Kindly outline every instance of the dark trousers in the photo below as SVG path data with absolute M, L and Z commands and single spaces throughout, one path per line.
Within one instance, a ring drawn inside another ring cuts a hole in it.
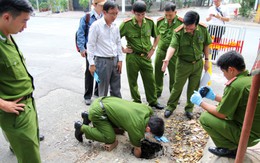
M 208 30 L 210 35 L 214 37 L 213 43 L 220 43 L 222 36 L 225 34 L 226 28 L 225 26 L 219 26 L 213 25 L 209 25 Z M 215 60 L 218 54 L 218 49 L 213 47 L 212 52 L 212 58 L 210 59 Z
M 91 99 L 93 92 L 93 81 L 94 79 L 89 70 L 89 63 L 87 59 L 87 57 L 85 57 L 86 59 L 86 64 L 85 79 L 85 88 L 84 99 Z M 97 97 L 98 95 L 98 84 L 99 83 L 95 82 L 95 88 L 94 93 Z

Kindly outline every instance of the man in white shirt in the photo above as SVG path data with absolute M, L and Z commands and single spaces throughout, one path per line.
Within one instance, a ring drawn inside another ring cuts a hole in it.
M 208 28 L 210 35 L 214 37 L 214 39 L 213 43 L 220 43 L 221 39 L 221 38 L 224 34 L 226 29 L 225 26 L 225 22 L 228 22 L 230 19 L 229 12 L 227 8 L 221 4 L 221 1 L 223 0 L 213 0 L 214 5 L 209 8 L 208 13 L 206 20 L 208 22 L 209 26 Z M 213 47 L 212 56 L 212 60 L 215 60 L 217 55 L 218 55 L 218 50 L 214 48 Z
M 108 88 L 110 87 L 110 96 L 121 97 L 120 89 L 121 87 L 120 80 L 120 76 L 122 68 L 122 58 L 123 60 L 121 45 L 121 39 L 119 29 L 114 22 L 118 14 L 119 10 L 118 6 L 115 2 L 109 1 L 104 4 L 103 8 L 103 12 L 104 16 L 100 19 L 94 22 L 90 28 L 87 46 L 87 51 L 88 55 L 87 58 L 89 62 L 89 70 L 93 76 L 95 71 L 100 78 L 100 83 L 98 84 L 99 96 L 107 96 L 108 92 Z

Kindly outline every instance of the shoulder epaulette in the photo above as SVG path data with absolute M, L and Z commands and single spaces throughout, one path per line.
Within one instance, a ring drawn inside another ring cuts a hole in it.
M 131 18 L 126 18 L 126 20 L 125 18 L 123 22 L 125 23 L 133 19 Z
M 203 27 L 207 28 L 207 25 L 203 23 L 200 22 L 199 25 L 203 26 Z
M 173 31 L 178 32 L 184 27 L 183 24 L 179 26 Z
M 157 23 L 158 22 L 162 20 L 164 20 L 164 17 L 160 17 L 157 19 Z
M 238 78 L 236 77 L 235 77 L 231 79 L 224 84 L 227 86 L 228 86 L 234 81 Z
M 178 21 L 179 19 L 182 23 L 183 22 L 183 18 L 179 17 L 178 16 Z
M 153 19 L 147 16 L 145 16 L 145 18 L 153 21 Z

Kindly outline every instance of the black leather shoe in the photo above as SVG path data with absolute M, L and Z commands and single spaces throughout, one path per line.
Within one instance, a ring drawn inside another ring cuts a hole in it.
M 193 113 L 191 112 L 187 112 L 186 110 L 185 114 L 187 118 L 192 119 L 193 119 Z
M 83 137 L 82 139 L 83 132 L 81 132 L 81 129 L 80 131 L 82 124 L 83 126 L 82 122 L 78 121 L 74 123 L 75 133 L 75 137 L 79 142 L 83 142 Z
M 88 125 L 90 124 L 88 123 L 92 123 L 91 122 L 88 118 L 88 113 L 87 112 L 83 112 L 82 111 L 81 116 L 83 119 L 83 124 Z
M 226 148 L 214 147 L 210 147 L 208 148 L 209 152 L 210 152 L 218 156 L 222 157 L 235 158 L 236 156 L 237 150 L 230 150 Z
M 171 117 L 170 116 L 172 113 L 173 112 L 169 110 L 165 110 L 164 115 L 165 118 Z
M 156 107 L 155 108 L 160 110 L 164 109 L 164 106 L 159 103 L 156 104 L 150 105 L 148 106 L 152 107 Z
M 40 134 L 39 136 L 39 140 L 42 141 L 43 141 L 45 137 L 43 137 L 45 136 Z

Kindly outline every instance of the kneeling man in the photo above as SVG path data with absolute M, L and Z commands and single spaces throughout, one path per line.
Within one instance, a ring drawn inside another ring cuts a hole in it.
M 81 142 L 83 141 L 82 136 L 84 132 L 86 138 L 89 139 L 106 143 L 105 148 L 109 151 L 116 147 L 118 143 L 114 129 L 115 127 L 120 128 L 128 132 L 129 138 L 131 143 L 134 147 L 133 153 L 136 157 L 140 157 L 142 152 L 141 149 L 141 141 L 144 137 L 147 132 L 159 137 L 163 136 L 164 130 L 164 122 L 161 117 L 153 116 L 153 112 L 152 108 L 146 105 L 138 103 L 128 101 L 115 97 L 100 97 L 93 102 L 89 109 L 89 113 L 82 113 L 83 123 L 77 121 L 74 125 L 75 129 L 75 136 L 77 140 Z M 91 121 L 94 127 L 87 126 Z

